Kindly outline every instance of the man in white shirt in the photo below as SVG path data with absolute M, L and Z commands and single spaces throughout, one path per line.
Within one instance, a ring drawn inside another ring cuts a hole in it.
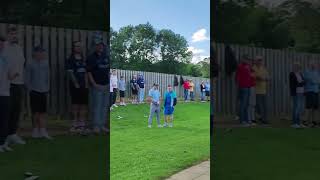
M 9 131 L 9 135 L 6 141 L 10 144 L 25 144 L 25 141 L 16 134 L 18 129 L 19 122 L 22 105 L 23 94 L 24 86 L 24 68 L 25 60 L 23 50 L 18 44 L 17 32 L 17 27 L 13 26 L 8 28 L 7 35 L 8 40 L 5 44 L 4 51 L 3 49 L 3 54 L 8 61 L 10 71 L 11 71 L 18 75 L 11 81 L 10 94 L 10 112 Z
M 112 104 L 111 108 L 114 107 L 119 107 L 116 104 L 117 93 L 118 85 L 118 81 L 117 74 L 115 69 L 113 69 L 112 72 L 110 79 L 110 93 L 112 94 L 111 99 L 112 97 Z M 112 87 L 112 92 L 111 90 Z

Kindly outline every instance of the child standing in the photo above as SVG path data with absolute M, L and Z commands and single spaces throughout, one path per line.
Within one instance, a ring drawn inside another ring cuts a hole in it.
M 120 79 L 118 83 L 119 90 L 120 92 L 120 106 L 126 106 L 125 101 L 125 91 L 126 89 L 125 84 L 126 84 L 123 74 L 122 76 L 121 74 Z
M 136 104 L 138 103 L 137 99 L 138 91 L 139 90 L 138 87 L 137 80 L 137 76 L 135 75 L 134 74 L 130 82 L 130 86 L 132 91 L 132 104 Z
M 164 122 L 164 127 L 167 127 L 169 124 L 169 127 L 173 127 L 173 118 L 174 106 L 176 105 L 177 101 L 176 93 L 173 90 L 171 85 L 168 85 L 167 91 L 164 96 Z
M 67 61 L 67 70 L 70 76 L 70 91 L 72 106 L 72 111 L 74 120 L 73 121 L 72 126 L 70 130 L 72 132 L 81 132 L 85 130 L 86 125 L 85 120 L 87 117 L 88 94 L 88 78 L 86 68 L 86 62 L 84 57 L 83 56 L 81 48 L 81 42 L 77 41 L 73 43 L 73 51 L 71 55 Z
M 148 127 L 151 128 L 152 122 L 152 121 L 154 114 L 156 114 L 158 127 L 160 128 L 162 127 L 160 123 L 160 100 L 161 94 L 160 96 L 159 86 L 158 84 L 154 84 L 153 88 L 149 90 L 148 98 L 151 103 L 150 104 L 150 114 L 148 122 Z
M 48 134 L 46 127 L 46 118 L 47 94 L 49 90 L 49 64 L 46 55 L 45 51 L 41 46 L 36 46 L 33 51 L 33 58 L 30 63 L 27 64 L 26 71 L 26 84 L 29 92 L 30 98 L 31 111 L 32 111 L 33 129 L 32 138 L 40 138 L 53 139 Z
M 9 131 L 9 127 L 10 105 L 10 81 L 19 75 L 18 74 L 17 72 L 15 75 L 10 74 L 12 73 L 11 69 L 9 72 L 9 63 L 5 57 L 3 55 L 3 51 L 5 39 L 4 37 L 0 37 L 0 153 L 3 152 L 8 151 L 12 151 L 12 150 L 8 145 L 6 141 Z

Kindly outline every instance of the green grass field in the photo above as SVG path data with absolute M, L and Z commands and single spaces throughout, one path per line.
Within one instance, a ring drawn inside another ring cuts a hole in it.
M 210 140 L 209 131 L 210 131 L 209 116 L 209 103 L 178 103 L 175 110 L 175 119 L 173 128 L 157 128 L 155 118 L 152 129 L 147 128 L 147 116 L 149 112 L 149 105 L 129 105 L 126 107 L 120 107 L 111 112 L 111 155 L 111 180 L 145 180 L 162 179 L 201 161 L 209 159 L 210 149 L 209 144 Z M 163 115 L 161 111 L 161 121 L 163 124 Z M 120 115 L 124 119 L 116 119 Z
M 106 136 L 90 136 L 86 137 L 72 136 L 58 136 L 52 141 L 27 139 L 28 144 L 21 146 L 22 145 L 11 146 L 14 148 L 14 152 L 4 153 L 0 153 L 0 180 L 24 180 L 24 172 L 31 172 L 36 175 L 40 176 L 40 180 L 86 180 L 90 179 L 95 180 L 105 179 L 106 175 L 107 165 L 106 161 L 107 157 L 108 144 L 106 140 Z
M 211 168 L 212 172 L 211 176 L 216 180 L 289 180 L 319 180 L 320 149 L 320 142 L 319 144 L 320 133 L 319 129 L 302 129 L 278 128 L 242 128 L 226 129 L 218 128 L 214 130 L 214 142 L 212 164 Z

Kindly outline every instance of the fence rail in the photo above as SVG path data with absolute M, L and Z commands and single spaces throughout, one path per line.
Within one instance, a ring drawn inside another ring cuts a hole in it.
M 71 55 L 72 41 L 82 41 L 84 57 L 92 50 L 91 45 L 92 35 L 95 31 L 49 27 L 34 26 L 26 25 L 16 25 L 18 29 L 18 36 L 19 44 L 23 49 L 25 57 L 27 62 L 32 59 L 32 50 L 35 45 L 42 45 L 47 50 L 50 69 L 50 87 L 51 87 L 48 98 L 48 112 L 51 114 L 64 116 L 68 114 L 70 101 L 68 82 L 68 77 L 65 70 L 65 60 Z M 151 85 L 155 82 L 161 84 L 161 92 L 163 92 L 165 87 L 169 84 L 173 84 L 173 79 L 174 75 L 148 72 L 139 72 L 144 75 L 146 82 L 146 92 L 150 89 Z M 125 80 L 129 81 L 132 75 L 139 73 L 135 71 L 131 71 L 119 70 L 118 73 L 125 76 Z M 30 111 L 29 104 L 29 98 L 26 93 L 24 100 L 24 111 L 26 112 Z M 0 23 L 0 34 L 6 35 L 6 32 L 9 24 Z M 206 80 L 208 79 L 188 77 L 184 76 L 184 78 L 194 79 L 195 84 L 197 84 L 202 80 Z M 106 44 L 107 42 L 107 32 L 103 32 L 103 39 Z M 177 88 L 178 95 L 181 96 L 182 92 L 181 88 Z M 198 97 L 199 90 L 195 88 Z M 131 95 L 129 91 L 128 95 Z
M 247 54 L 251 57 L 259 55 L 263 56 L 266 67 L 271 77 L 271 81 L 268 85 L 267 98 L 267 110 L 270 115 L 274 115 L 289 114 L 291 111 L 291 101 L 289 87 L 289 74 L 292 68 L 292 63 L 299 62 L 305 69 L 311 59 L 312 60 L 320 63 L 320 54 L 303 53 L 299 53 L 287 50 L 277 50 L 243 46 L 235 45 L 230 45 L 238 61 L 242 55 Z M 227 115 L 236 114 L 237 90 L 235 80 L 235 74 L 227 76 L 225 72 L 225 49 L 226 45 L 221 43 L 216 43 L 212 46 L 215 49 L 217 60 L 222 69 L 222 70 L 214 88 L 215 94 L 215 111 Z

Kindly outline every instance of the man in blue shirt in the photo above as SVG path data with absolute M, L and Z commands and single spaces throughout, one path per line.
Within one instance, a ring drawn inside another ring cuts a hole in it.
M 107 93 L 108 89 L 107 88 L 109 76 L 109 67 L 108 56 L 104 53 L 105 45 L 102 41 L 95 41 L 95 52 L 89 55 L 87 59 L 87 67 L 88 77 L 90 84 L 91 92 L 91 104 L 90 102 L 92 112 L 92 116 L 94 132 L 98 134 L 102 131 L 107 132 L 109 131 L 106 126 L 107 103 L 108 101 Z
M 144 87 L 145 89 L 144 85 L 145 86 L 144 78 L 142 74 L 138 74 L 138 76 L 137 83 L 139 87 L 139 92 L 138 94 L 139 98 L 138 96 L 139 103 L 143 103 L 144 99 L 144 94 L 145 90 Z
M 319 72 L 315 63 L 311 63 L 308 68 L 304 73 L 305 85 L 306 106 L 308 118 L 308 125 L 313 126 L 317 125 L 316 124 L 315 113 L 319 106 L 319 90 L 320 76 Z
M 160 96 L 159 86 L 158 84 L 154 84 L 153 88 L 149 90 L 148 98 L 150 102 L 150 113 L 148 123 L 148 127 L 151 128 L 152 126 L 152 121 L 154 114 L 156 114 L 157 122 L 159 128 L 161 128 L 162 127 L 160 123 L 160 102 L 161 94 Z
M 164 127 L 167 127 L 169 124 L 169 127 L 173 127 L 173 118 L 174 106 L 176 105 L 177 101 L 176 93 L 173 90 L 171 85 L 168 85 L 168 87 L 166 93 L 164 95 L 164 112 L 165 120 Z

